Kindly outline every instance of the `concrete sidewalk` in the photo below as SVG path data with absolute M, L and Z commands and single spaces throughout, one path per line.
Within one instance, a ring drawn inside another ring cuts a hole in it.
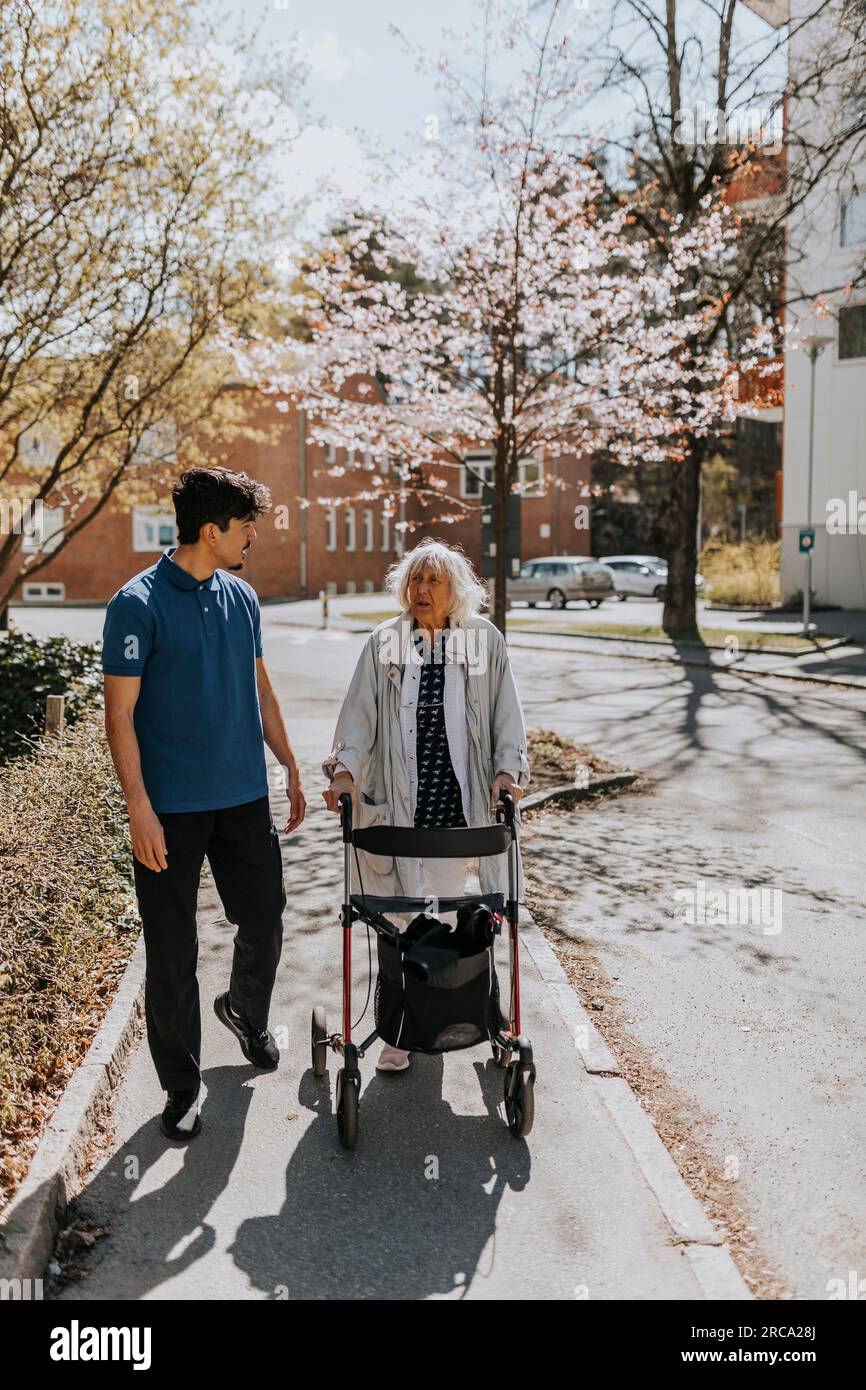
M 381 1077 L 373 1070 L 378 1044 L 364 1061 L 360 1141 L 354 1155 L 340 1149 L 332 1108 L 337 1061 L 331 1053 L 329 1077 L 316 1081 L 309 1065 L 309 1019 L 312 1005 L 326 1003 L 332 1028 L 339 1022 L 341 857 L 336 819 L 313 806 L 304 825 L 284 846 L 287 884 L 286 944 L 270 1021 L 284 1054 L 276 1074 L 256 1074 L 212 1013 L 212 998 L 227 985 L 232 935 L 210 881 L 202 893 L 200 972 L 204 1023 L 203 1068 L 207 1092 L 201 1136 L 186 1149 L 168 1146 L 157 1129 L 162 1096 L 144 1043 L 133 1056 L 116 1105 L 116 1148 L 81 1193 L 84 1212 L 112 1231 L 92 1251 L 92 1276 L 61 1294 L 66 1300 L 117 1299 L 576 1299 L 700 1299 L 705 1296 L 695 1268 L 725 1253 L 700 1243 L 687 1252 L 634 1155 L 641 1145 L 640 1112 L 622 1080 L 610 1081 L 624 1110 L 616 1120 L 583 1062 L 551 988 L 527 950 L 522 957 L 524 1027 L 534 1043 L 538 1071 L 535 1126 L 527 1141 L 515 1141 L 497 1112 L 503 1083 L 486 1046 L 443 1057 L 416 1057 L 408 1074 Z M 364 932 L 355 929 L 355 1017 L 360 1016 L 366 995 L 367 958 Z M 312 764 L 303 769 L 310 794 L 322 779 Z M 299 748 L 318 745 L 304 734 L 294 723 Z M 372 1005 L 356 1037 L 371 1030 Z

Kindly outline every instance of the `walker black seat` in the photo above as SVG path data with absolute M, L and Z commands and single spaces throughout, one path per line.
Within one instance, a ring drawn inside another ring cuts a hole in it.
M 352 830 L 352 841 L 356 847 L 374 854 L 413 858 L 485 857 L 506 852 L 511 844 L 511 830 L 502 823 L 474 828 L 453 828 L 429 830 L 397 826 L 377 826 Z
M 352 906 L 362 912 L 366 909 L 375 913 L 388 912 L 399 913 L 422 912 L 429 906 L 430 898 L 390 897 L 352 894 L 350 899 Z M 503 914 L 505 909 L 503 893 L 482 894 L 450 898 L 437 898 L 438 911 L 442 913 L 457 912 L 464 906 L 487 905 L 492 911 Z

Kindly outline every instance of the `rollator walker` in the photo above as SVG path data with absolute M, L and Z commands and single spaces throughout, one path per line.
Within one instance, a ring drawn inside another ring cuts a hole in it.
M 336 1111 L 339 1140 L 345 1149 L 354 1150 L 359 1131 L 360 1061 L 377 1038 L 410 1052 L 437 1054 L 490 1042 L 495 1063 L 504 1073 L 504 1109 L 509 1130 L 517 1139 L 527 1136 L 533 1124 L 535 1071 L 531 1043 L 521 1034 L 517 871 L 518 840 L 513 796 L 502 791 L 495 824 L 476 828 L 420 829 L 382 825 L 352 829 L 352 796 L 345 792 L 339 799 L 344 857 L 344 886 L 341 918 L 343 951 L 342 1032 L 329 1034 L 325 1007 L 317 1006 L 312 1012 L 311 1045 L 312 1068 L 317 1078 L 327 1074 L 327 1048 L 344 1058 L 336 1080 Z M 352 857 L 359 849 L 378 855 L 413 858 L 476 858 L 508 852 L 508 900 L 498 893 L 436 899 L 439 913 L 451 913 L 485 906 L 492 915 L 492 939 L 488 948 L 454 961 L 439 973 L 423 981 L 404 967 L 400 932 L 384 913 L 426 913 L 431 899 L 375 896 L 352 892 Z M 376 931 L 379 965 L 374 1008 L 376 1028 L 359 1046 L 352 1039 L 351 926 L 359 920 Z M 501 1012 L 494 958 L 495 938 L 507 924 L 509 947 L 508 1017 Z

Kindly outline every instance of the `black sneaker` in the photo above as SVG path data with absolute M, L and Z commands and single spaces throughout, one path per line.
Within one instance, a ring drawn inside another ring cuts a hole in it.
M 221 1022 L 233 1032 L 238 1039 L 245 1057 L 255 1066 L 261 1069 L 272 1070 L 277 1067 L 280 1054 L 272 1034 L 267 1030 L 255 1030 L 244 1020 L 233 1011 L 230 1005 L 228 991 L 217 997 L 214 1002 L 214 1011 Z
M 160 1127 L 163 1134 L 169 1139 L 186 1142 L 195 1137 L 201 1131 L 201 1121 L 199 1113 L 199 1089 L 185 1091 L 167 1091 L 167 1102 L 162 1114 Z

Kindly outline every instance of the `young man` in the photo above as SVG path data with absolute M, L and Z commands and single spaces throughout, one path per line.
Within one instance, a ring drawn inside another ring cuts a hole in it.
M 200 1012 L 197 976 L 197 895 L 202 861 L 207 857 L 228 919 L 237 927 L 229 989 L 215 1000 L 215 1014 L 236 1035 L 247 1060 L 263 1069 L 275 1069 L 280 1055 L 266 1022 L 282 943 L 282 914 L 286 901 L 278 836 L 270 815 L 264 742 L 286 769 L 289 813 L 284 832 L 292 832 L 304 819 L 306 803 L 296 762 L 263 661 L 259 602 L 252 587 L 237 576 L 256 537 L 255 520 L 271 507 L 269 490 L 243 474 L 220 468 L 185 471 L 173 491 L 179 545 L 121 587 L 108 604 L 103 637 L 106 732 L 129 813 L 136 888 L 146 947 L 146 1020 L 149 1045 L 161 1084 L 168 1094 L 161 1124 L 165 1136 L 185 1142 L 200 1132 Z

